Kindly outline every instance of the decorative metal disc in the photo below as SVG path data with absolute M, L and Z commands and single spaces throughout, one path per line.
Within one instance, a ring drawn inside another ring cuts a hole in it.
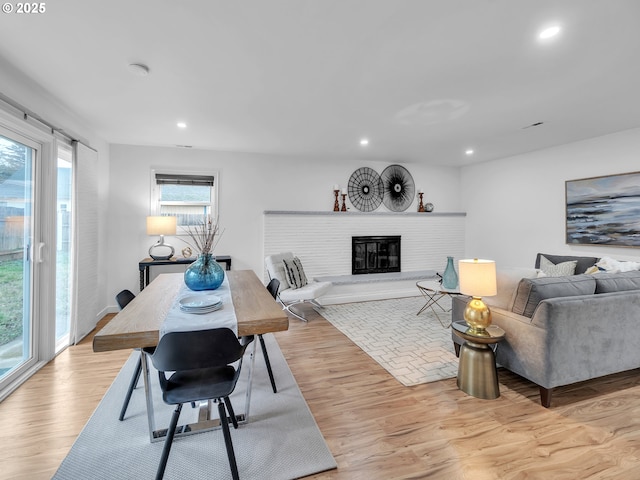
M 406 210 L 412 203 L 415 195 L 415 187 L 413 179 L 410 173 L 402 165 L 390 165 L 381 173 L 381 179 L 384 186 L 383 202 L 388 209 L 394 212 L 401 212 Z
M 353 206 L 359 210 L 365 212 L 373 211 L 379 207 L 383 199 L 383 185 L 380 176 L 373 169 L 366 167 L 361 167 L 353 172 L 348 183 L 348 193 L 349 199 Z

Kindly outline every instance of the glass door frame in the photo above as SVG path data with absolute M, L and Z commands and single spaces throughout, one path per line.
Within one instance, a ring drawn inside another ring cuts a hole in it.
M 31 326 L 29 333 L 30 355 L 26 361 L 0 381 L 0 401 L 8 395 L 55 356 L 55 309 L 56 287 L 56 182 L 57 176 L 56 137 L 0 109 L 0 134 L 35 149 L 32 164 L 32 211 L 30 244 L 27 253 L 31 265 L 29 311 Z

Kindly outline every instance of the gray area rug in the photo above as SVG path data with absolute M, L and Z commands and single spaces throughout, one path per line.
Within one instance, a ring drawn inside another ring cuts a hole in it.
M 273 336 L 264 335 L 279 393 L 273 394 L 260 348 L 257 344 L 249 422 L 231 431 L 240 477 L 244 479 L 292 479 L 331 469 L 337 466 Z M 53 478 L 63 480 L 154 478 L 164 442 L 150 443 L 142 383 L 134 392 L 124 422 L 117 419 L 137 358 L 136 352 L 128 360 L 79 436 Z M 175 439 L 167 464 L 165 479 L 231 479 L 222 432 L 220 429 Z M 157 373 L 154 369 L 152 376 L 157 428 L 168 426 L 173 407 L 164 404 L 157 381 Z M 243 374 L 231 399 L 236 413 L 244 412 L 246 379 L 248 372 L 249 358 L 247 354 L 243 368 Z M 197 410 L 185 404 L 180 419 L 181 424 L 197 418 Z M 217 406 L 213 412 L 217 419 Z
M 416 314 L 426 302 L 422 297 L 404 298 L 325 306 L 317 311 L 404 385 L 409 386 L 457 377 L 458 360 L 454 352 L 450 326 L 450 313 L 439 312 L 440 321 L 429 308 L 419 315 Z M 444 299 L 440 302 L 447 310 L 450 306 L 450 299 Z

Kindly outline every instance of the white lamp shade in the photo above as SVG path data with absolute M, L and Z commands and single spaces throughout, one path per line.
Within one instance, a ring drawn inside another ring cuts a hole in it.
M 175 235 L 177 231 L 177 221 L 176 217 L 170 216 L 147 216 L 147 235 Z
M 458 266 L 460 290 L 461 293 L 477 297 L 492 296 L 497 294 L 496 275 L 496 270 L 495 261 L 479 259 L 465 259 L 459 261 Z

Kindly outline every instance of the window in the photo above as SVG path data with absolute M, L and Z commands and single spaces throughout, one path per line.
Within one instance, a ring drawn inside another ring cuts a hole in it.
M 72 244 L 72 228 L 73 192 L 72 184 L 73 162 L 73 152 L 71 146 L 61 143 L 57 143 L 57 177 L 56 228 L 56 353 L 69 345 L 71 321 L 71 294 L 73 285 L 71 272 Z
M 176 216 L 178 228 L 202 223 L 204 219 L 210 217 L 217 218 L 217 198 L 215 186 L 215 174 L 187 174 L 183 173 L 177 174 L 153 171 L 152 178 L 152 201 L 151 210 L 157 215 Z

